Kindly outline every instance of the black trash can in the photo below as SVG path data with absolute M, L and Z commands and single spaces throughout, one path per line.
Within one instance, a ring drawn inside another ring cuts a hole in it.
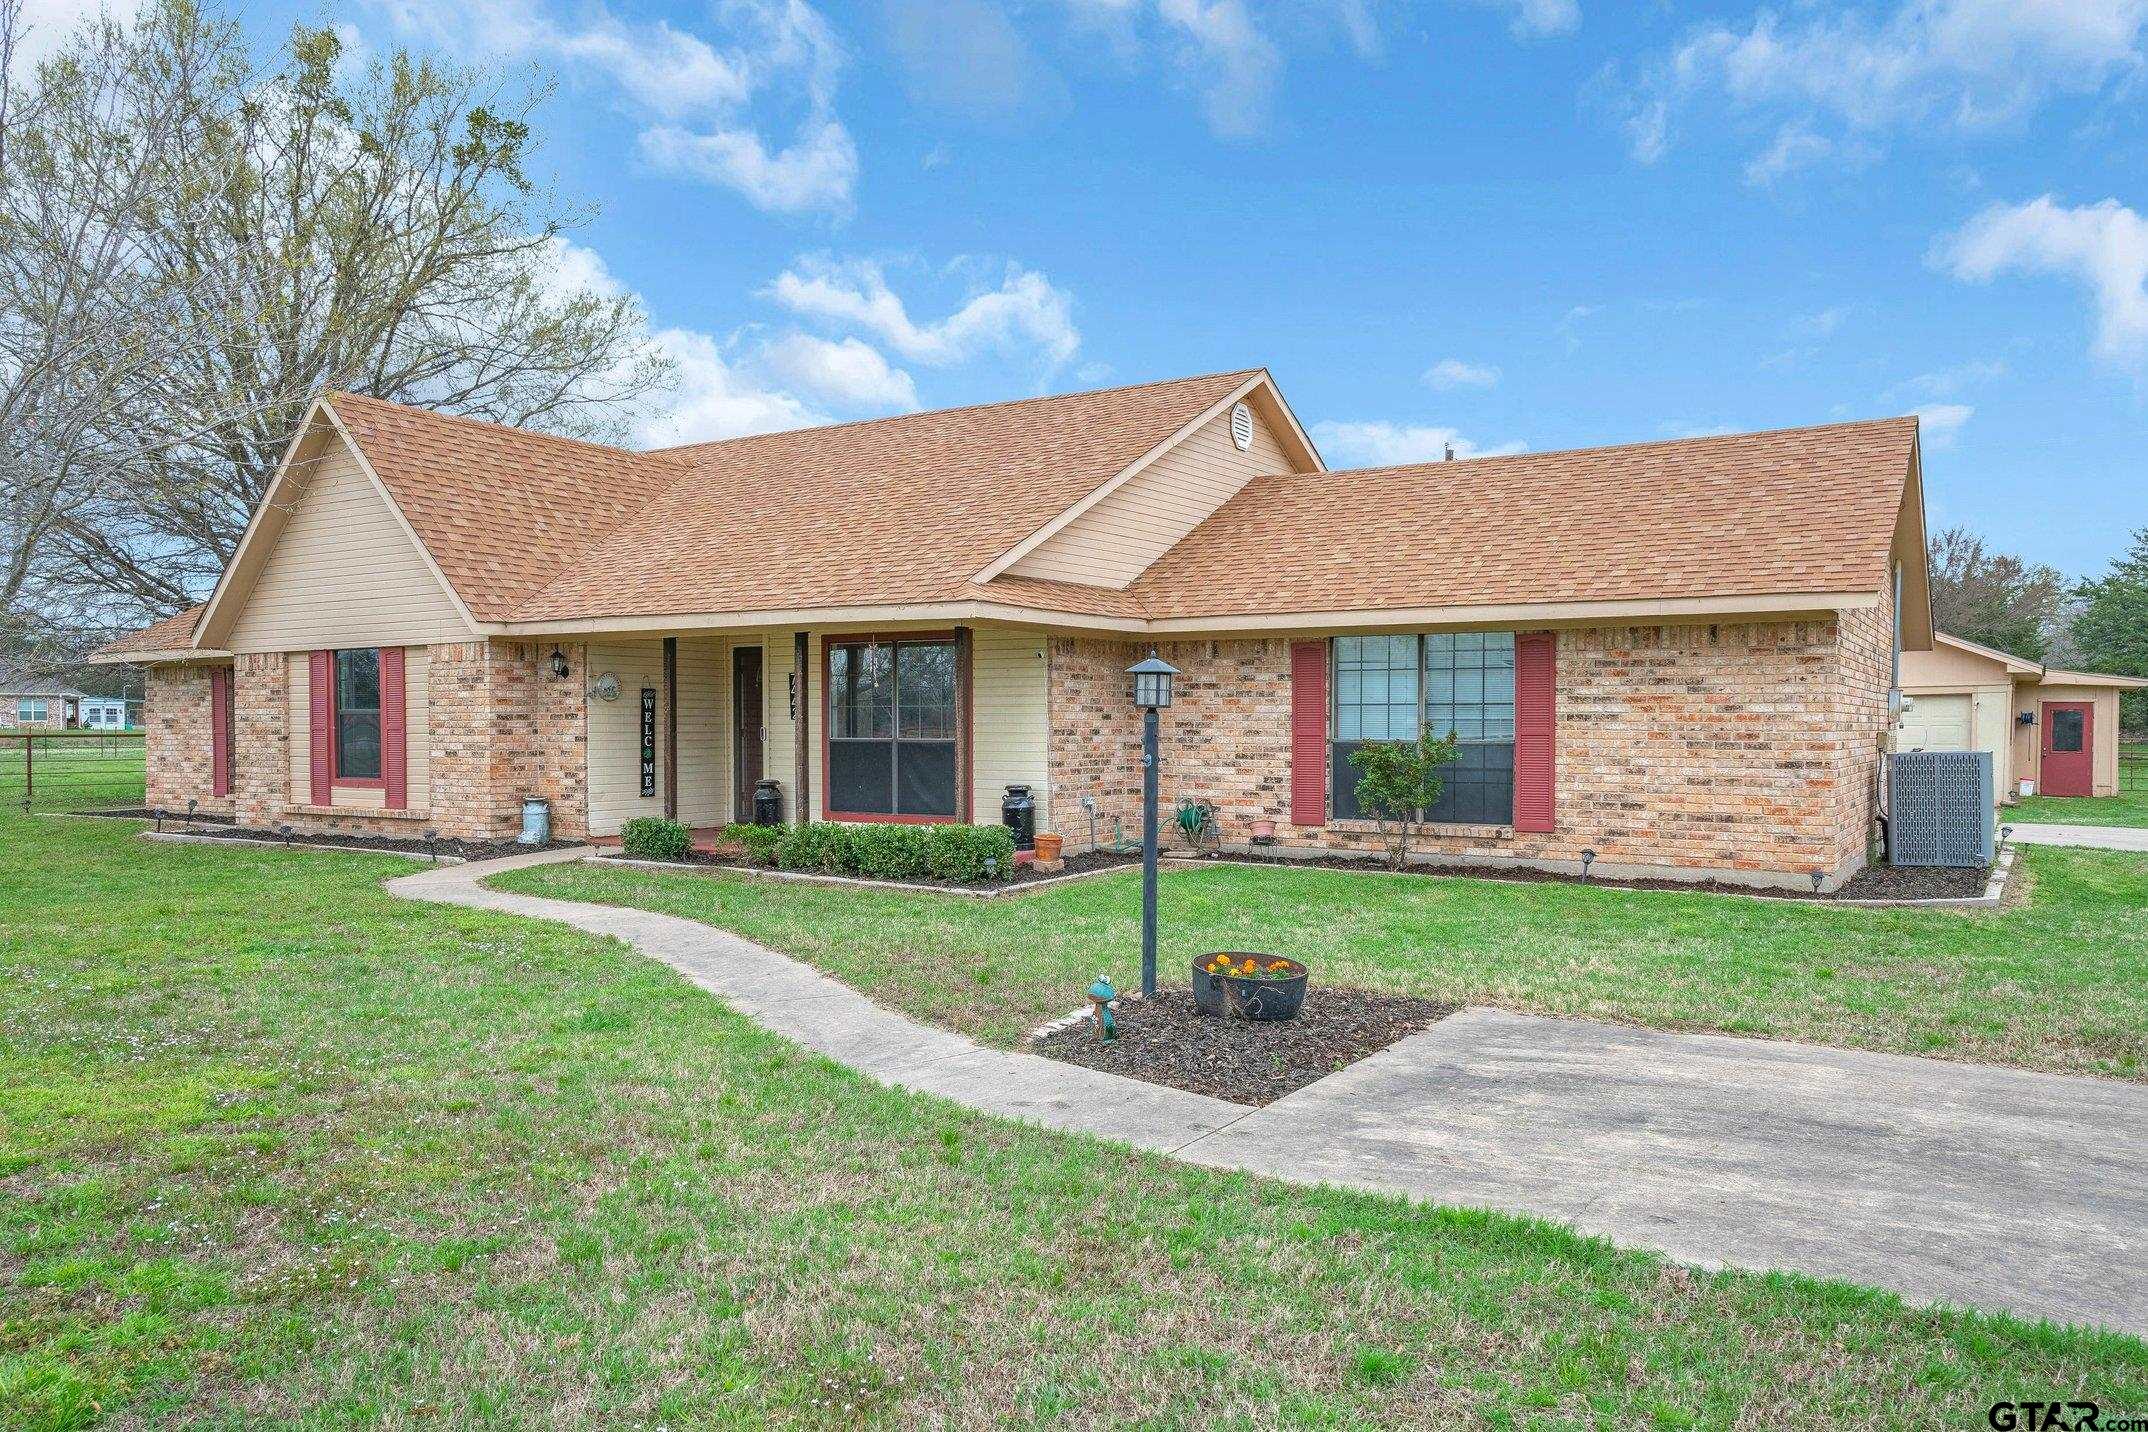
M 1035 846 L 1036 822 L 1035 803 L 1029 786 L 1022 784 L 1009 784 L 1002 802 L 1002 822 L 1013 832 L 1017 850 L 1033 851 Z
M 762 826 L 775 826 L 783 823 L 783 801 L 779 782 L 773 779 L 762 779 L 755 787 L 752 807 L 754 824 Z

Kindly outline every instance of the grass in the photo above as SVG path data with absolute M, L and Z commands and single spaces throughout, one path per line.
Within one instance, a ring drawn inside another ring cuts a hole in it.
M 2083 798 L 2038 796 L 2025 798 L 2002 812 L 2002 820 L 2014 823 L 2047 823 L 2148 828 L 2148 743 L 2127 743 L 2120 746 L 2120 791 L 2116 796 Z
M 1969 1426 L 1999 1397 L 2093 1398 L 2108 1408 L 2148 1407 L 2148 1348 L 2133 1338 L 1904 1306 L 1892 1296 L 1785 1276 L 1695 1273 L 1530 1222 L 1276 1185 L 1007 1124 L 874 1085 L 763 1033 L 656 964 L 564 927 L 389 900 L 376 883 L 404 865 L 382 856 L 132 842 L 127 823 L 0 816 L 0 1425 L 42 1428 L 91 1424 L 878 1425 L 985 1422 L 1183 1426 L 1354 1425 Z
M 1184 985 L 1191 958 L 1216 949 L 1257 949 L 1306 960 L 1321 980 L 1443 999 L 1681 1029 L 1701 1029 L 2141 1079 L 2148 1070 L 2148 857 L 2037 847 L 2020 855 L 2032 898 L 2001 912 L 1871 910 L 1701 894 L 1247 866 L 1167 872 L 1159 885 L 1162 978 Z M 659 910 L 721 926 L 811 961 L 875 998 L 932 1021 L 1005 1045 L 1074 1006 L 1100 970 L 1128 989 L 1138 977 L 1137 877 L 1130 871 L 996 901 L 787 884 L 779 894 L 748 878 L 574 865 L 536 868 L 501 878 L 504 887 Z
M 140 805 L 144 798 L 145 739 L 140 734 L 48 735 L 30 737 L 0 733 L 0 805 L 22 809 L 27 791 L 32 809 L 53 810 Z

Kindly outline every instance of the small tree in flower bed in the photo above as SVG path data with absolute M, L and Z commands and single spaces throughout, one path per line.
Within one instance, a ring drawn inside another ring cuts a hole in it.
M 1350 764 L 1359 772 L 1356 793 L 1359 808 L 1375 817 L 1393 869 L 1404 868 L 1410 844 L 1444 790 L 1444 770 L 1458 758 L 1459 743 L 1453 734 L 1435 740 L 1427 730 L 1411 741 L 1365 742 L 1349 755 Z

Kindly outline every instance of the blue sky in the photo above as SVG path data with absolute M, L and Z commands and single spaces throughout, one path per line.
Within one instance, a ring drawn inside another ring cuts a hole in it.
M 2075 574 L 2097 571 L 2148 518 L 2140 451 L 2148 314 L 2142 91 L 2148 0 L 1896 0 L 1874 5 L 1611 4 L 1604 0 L 892 0 L 630 4 L 623 0 L 360 0 L 348 6 L 249 7 L 248 23 L 268 38 L 295 17 L 342 22 L 361 44 L 429 47 L 462 60 L 556 70 L 560 92 L 541 114 L 545 165 L 561 189 L 602 206 L 562 259 L 568 274 L 637 291 L 686 380 L 647 433 L 681 439 L 1266 364 L 1334 466 L 1518 447 L 1558 448 L 1923 410 L 1933 525 L 1958 521 Z

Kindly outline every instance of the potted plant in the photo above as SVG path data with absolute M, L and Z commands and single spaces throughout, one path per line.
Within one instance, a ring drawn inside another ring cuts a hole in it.
M 1058 833 L 1040 832 L 1034 836 L 1034 859 L 1040 867 L 1051 868 L 1057 865 L 1061 860 L 1063 849 L 1063 837 Z
M 1300 962 L 1284 957 L 1243 952 L 1216 952 L 1193 960 L 1192 985 L 1196 1007 L 1202 1013 L 1256 1020 L 1277 1020 L 1293 1018 L 1303 1006 L 1308 983 L 1308 969 Z
M 1269 818 L 1260 818 L 1250 821 L 1250 835 L 1251 843 L 1257 846 L 1274 845 L 1276 837 L 1277 821 Z

